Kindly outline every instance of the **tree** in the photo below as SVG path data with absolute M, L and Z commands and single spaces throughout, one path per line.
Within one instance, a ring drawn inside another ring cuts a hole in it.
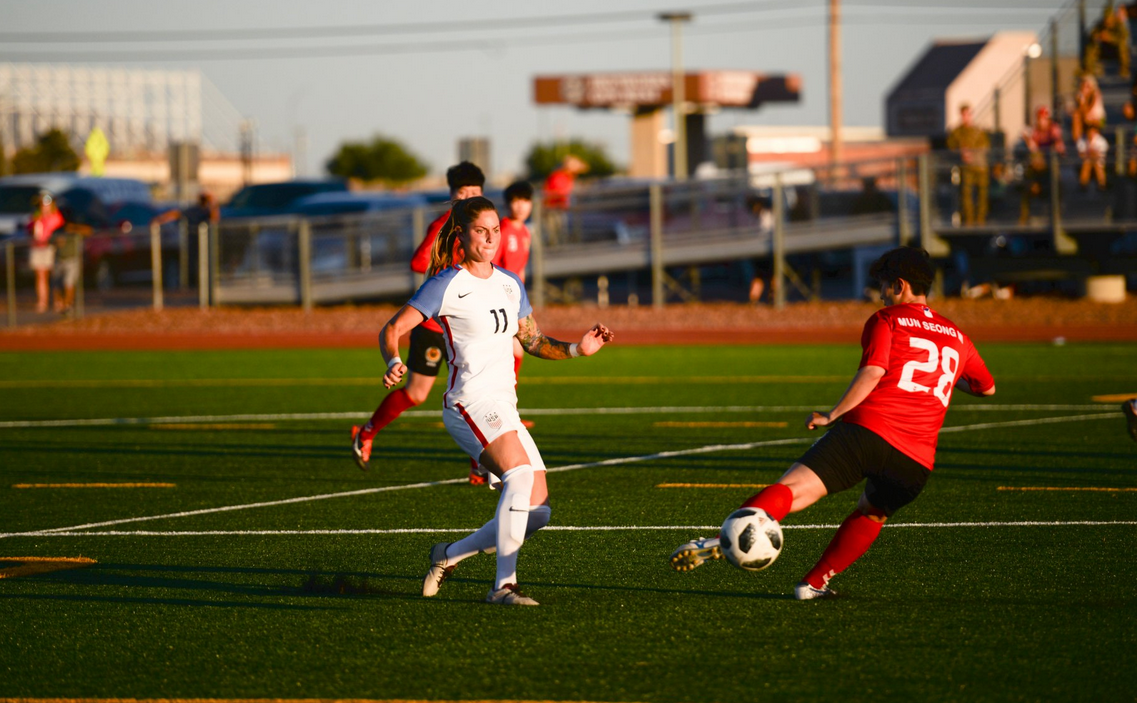
M 566 141 L 558 141 L 534 144 L 526 158 L 526 163 L 529 173 L 529 180 L 542 181 L 555 169 L 559 167 L 567 154 L 573 154 L 585 162 L 589 168 L 587 175 L 591 177 L 607 177 L 616 173 L 616 167 L 606 154 L 603 146 L 576 139 Z
M 368 182 L 379 182 L 389 185 L 401 185 L 421 178 L 427 174 L 427 166 L 398 142 L 376 135 L 370 143 L 350 142 L 342 144 L 337 152 L 326 164 L 327 172 L 336 176 Z
M 35 145 L 18 150 L 12 161 L 12 169 L 15 174 L 65 171 L 77 171 L 80 165 L 80 159 L 77 153 L 72 149 L 68 135 L 57 128 L 54 128 L 39 136 Z

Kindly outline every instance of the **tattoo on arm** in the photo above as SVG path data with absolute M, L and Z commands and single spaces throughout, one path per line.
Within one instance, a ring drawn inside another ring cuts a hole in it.
M 545 359 L 558 360 L 571 358 L 570 348 L 571 343 L 557 340 L 545 336 L 538 328 L 534 318 L 530 315 L 519 321 L 519 329 L 516 336 L 525 351 L 534 356 Z

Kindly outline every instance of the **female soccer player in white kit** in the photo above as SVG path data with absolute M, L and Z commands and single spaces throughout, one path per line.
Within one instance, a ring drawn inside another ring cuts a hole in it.
M 383 383 L 389 388 L 397 384 L 407 370 L 398 355 L 398 339 L 430 317 L 438 320 L 444 331 L 449 371 L 443 414 L 445 426 L 458 445 L 503 482 L 494 518 L 461 541 L 435 544 L 430 553 L 431 565 L 423 584 L 423 596 L 433 596 L 460 561 L 481 552 L 496 551 L 497 571 L 495 584 L 485 601 L 509 605 L 538 605 L 536 601 L 522 594 L 517 584 L 516 567 L 518 551 L 527 536 L 548 524 L 550 512 L 544 464 L 535 444 L 518 416 L 513 365 L 513 337 L 517 338 L 529 354 L 550 360 L 592 355 L 613 338 L 612 332 L 598 323 L 575 344 L 547 338 L 537 328 L 524 286 L 516 275 L 491 264 L 500 242 L 499 218 L 491 201 L 480 196 L 455 202 L 448 221 L 434 243 L 430 278 L 385 326 L 380 335 L 381 351 L 388 366 Z

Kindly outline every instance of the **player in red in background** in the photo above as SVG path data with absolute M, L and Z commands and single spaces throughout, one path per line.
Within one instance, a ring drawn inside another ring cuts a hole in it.
M 887 519 L 918 496 L 933 471 L 936 443 L 954 388 L 981 397 L 995 394 L 995 383 L 971 341 L 950 321 L 931 310 L 925 300 L 935 272 L 924 249 L 903 247 L 889 251 L 874 263 L 869 273 L 878 283 L 887 307 L 873 315 L 863 328 L 861 366 L 843 396 L 829 412 L 813 411 L 806 422 L 807 429 L 830 428 L 777 482 L 746 501 L 742 506 L 761 509 L 780 522 L 787 514 L 805 509 L 822 497 L 845 490 L 866 479 L 866 486 L 855 511 L 844 521 L 818 562 L 795 588 L 795 598 L 803 600 L 836 596 L 827 584 L 868 550 Z M 682 571 L 693 569 L 707 560 L 721 558 L 718 539 L 697 539 L 680 546 L 671 557 L 672 567 Z
M 407 365 L 409 369 L 404 386 L 387 394 L 365 426 L 352 426 L 352 452 L 358 466 L 364 471 L 368 469 L 375 435 L 408 409 L 421 404 L 426 400 L 438 375 L 443 358 L 444 340 L 442 330 L 436 321 L 428 319 L 411 332 Z M 484 174 L 479 167 L 466 160 L 447 170 L 447 181 L 452 201 L 459 201 L 482 195 L 485 179 Z M 448 219 L 449 209 L 429 225 L 425 238 L 415 251 L 411 261 L 411 270 L 424 275 L 430 266 L 432 248 L 439 232 Z
M 526 283 L 526 270 L 529 260 L 531 236 L 525 224 L 532 211 L 533 188 L 527 181 L 516 181 L 505 189 L 504 197 L 511 216 L 501 219 L 501 244 L 492 264 L 518 275 L 523 284 Z M 515 376 L 519 375 L 524 353 L 519 343 L 515 345 Z

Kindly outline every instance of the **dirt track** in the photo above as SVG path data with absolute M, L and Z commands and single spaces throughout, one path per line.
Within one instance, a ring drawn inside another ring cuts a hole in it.
M 365 347 L 374 345 L 380 327 L 396 310 L 389 306 L 346 306 L 317 309 L 307 314 L 297 308 L 226 308 L 204 311 L 187 307 L 163 311 L 137 310 L 0 331 L 0 350 L 172 349 Z M 658 311 L 650 307 L 550 307 L 535 313 L 540 325 L 550 336 L 573 339 L 594 322 L 602 321 L 615 331 L 621 344 L 858 343 L 861 325 L 878 306 L 866 303 L 794 303 L 779 313 L 770 307 L 735 304 L 704 304 L 672 305 Z M 1137 299 L 1115 305 L 1049 298 L 1033 298 L 1008 301 L 946 299 L 931 306 L 956 323 L 977 341 L 1048 341 L 1061 337 L 1071 341 L 1137 341 Z

